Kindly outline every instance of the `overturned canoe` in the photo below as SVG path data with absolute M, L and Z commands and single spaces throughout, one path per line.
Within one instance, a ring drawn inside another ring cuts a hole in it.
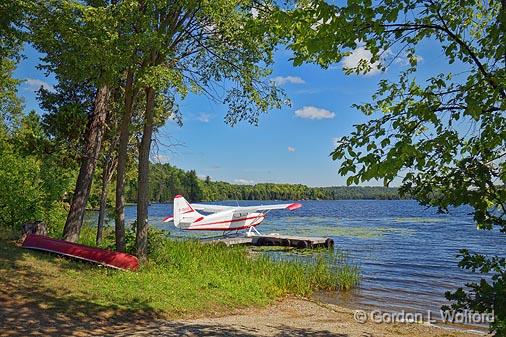
M 22 247 L 30 249 L 45 251 L 74 258 L 96 263 L 102 265 L 113 268 L 127 270 L 135 270 L 139 267 L 138 259 L 134 256 L 125 253 L 112 251 L 94 247 L 87 246 L 66 241 L 54 239 L 46 236 L 30 234 L 25 237 Z

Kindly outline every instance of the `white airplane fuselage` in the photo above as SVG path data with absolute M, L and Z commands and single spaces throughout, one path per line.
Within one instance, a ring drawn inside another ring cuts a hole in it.
M 234 213 L 234 211 L 224 211 L 200 217 L 196 219 L 187 221 L 183 218 L 180 223 L 180 228 L 186 230 L 204 230 L 227 231 L 246 229 L 259 225 L 265 219 L 265 214 L 261 213 Z

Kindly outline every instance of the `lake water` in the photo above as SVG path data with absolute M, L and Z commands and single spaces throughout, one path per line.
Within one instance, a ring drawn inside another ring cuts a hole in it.
M 447 303 L 444 297 L 445 291 L 464 286 L 465 283 L 479 280 L 479 275 L 458 268 L 457 251 L 463 247 L 478 253 L 506 256 L 506 235 L 497 231 L 478 231 L 473 223 L 469 208 L 463 207 L 452 209 L 448 215 L 438 214 L 436 209 L 420 206 L 416 201 L 408 200 L 379 201 L 373 200 L 340 200 L 338 201 L 301 201 L 303 207 L 292 212 L 286 211 L 272 211 L 258 228 L 260 232 L 332 237 L 335 242 L 335 248 L 346 252 L 351 262 L 359 266 L 363 277 L 359 288 L 346 293 L 322 293 L 314 295 L 321 300 L 358 309 L 370 310 L 377 309 L 388 311 L 426 312 L 432 310 L 439 312 L 440 306 Z M 187 233 L 160 221 L 166 216 L 172 214 L 172 205 L 155 204 L 149 207 L 150 222 L 161 228 L 168 230 L 175 236 L 181 236 Z M 264 201 L 238 201 L 239 205 L 253 205 L 275 203 Z M 126 210 L 127 220 L 135 217 L 135 207 L 130 206 Z M 237 205 L 237 202 L 221 202 L 217 204 Z M 207 232 L 199 235 L 216 235 L 220 233 Z

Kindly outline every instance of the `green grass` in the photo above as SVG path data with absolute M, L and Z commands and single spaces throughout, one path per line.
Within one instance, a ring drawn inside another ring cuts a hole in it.
M 359 267 L 345 264 L 337 267 L 336 271 L 337 283 L 339 289 L 347 291 L 357 286 L 360 281 L 361 277 Z
M 32 275 L 37 278 L 36 282 L 46 287 L 58 297 L 88 302 L 96 306 L 126 310 L 147 310 L 173 317 L 225 312 L 238 308 L 255 305 L 264 305 L 288 295 L 307 296 L 317 289 L 327 290 L 350 289 L 360 281 L 358 268 L 348 265 L 330 253 L 323 259 L 319 253 L 311 262 L 280 260 L 275 260 L 264 254 L 254 254 L 246 247 L 226 247 L 219 245 L 202 244 L 196 241 L 186 241 L 166 239 L 159 233 L 152 236 L 149 261 L 136 272 L 117 271 L 87 263 L 83 263 L 42 253 L 23 250 L 4 240 L 0 240 L 0 276 L 0 281 L 7 276 L 12 283 L 13 278 Z M 81 240 L 90 245 L 94 232 L 88 228 L 84 228 Z M 110 235 L 103 246 L 110 244 Z
M 359 267 L 350 263 L 346 253 L 338 251 L 330 251 L 326 248 L 306 249 L 298 249 L 291 247 L 261 246 L 253 246 L 249 249 L 257 254 L 264 253 L 273 253 L 280 257 L 276 261 L 290 261 L 300 265 L 316 266 L 321 272 L 320 276 L 323 280 L 325 274 L 330 276 L 329 282 L 332 286 L 327 289 L 332 290 L 337 289 L 343 291 L 347 291 L 357 286 L 361 279 L 361 275 Z

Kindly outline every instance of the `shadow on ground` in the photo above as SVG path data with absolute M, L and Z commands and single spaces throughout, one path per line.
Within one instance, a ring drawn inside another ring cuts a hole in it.
M 25 254 L 35 254 L 42 260 L 54 258 L 43 253 L 31 252 L 18 248 L 12 248 L 12 242 L 0 241 L 0 336 L 124 336 L 236 336 L 241 337 L 262 336 L 260 331 L 242 326 L 232 327 L 224 325 L 186 323 L 164 320 L 145 303 L 134 302 L 130 306 L 136 310 L 130 312 L 107 306 L 103 306 L 75 297 L 57 295 L 54 289 L 49 288 L 40 282 L 46 275 L 28 268 L 17 262 L 23 260 Z M 270 336 L 346 337 L 349 335 L 284 326 L 272 326 Z

